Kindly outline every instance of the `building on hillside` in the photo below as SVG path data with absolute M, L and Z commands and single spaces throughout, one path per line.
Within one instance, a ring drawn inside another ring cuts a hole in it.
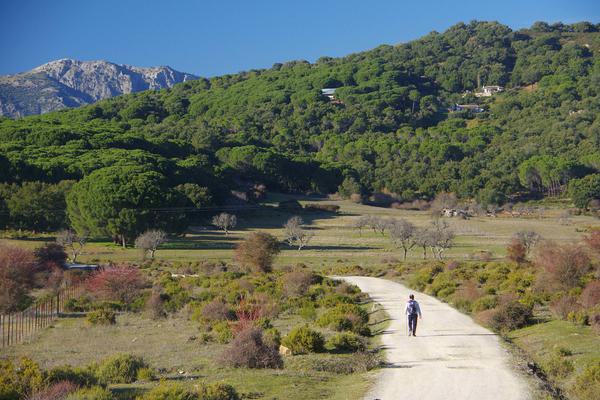
M 335 100 L 335 93 L 336 89 L 334 88 L 322 88 L 321 91 L 322 95 L 328 98 L 330 99 L 328 100 Z
M 504 91 L 504 87 L 496 85 L 485 86 L 485 84 L 482 88 L 474 93 L 476 97 L 490 97 L 496 93 Z
M 449 108 L 448 111 L 451 112 L 468 111 L 474 113 L 480 113 L 485 111 L 480 105 L 476 104 L 455 104 L 455 105 Z

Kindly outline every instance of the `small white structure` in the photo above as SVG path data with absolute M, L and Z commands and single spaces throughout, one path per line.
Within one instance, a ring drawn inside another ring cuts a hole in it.
M 69 263 L 66 263 L 63 265 L 66 270 L 84 270 L 93 271 L 98 269 L 99 267 L 98 265 L 90 264 Z
M 486 86 L 484 85 L 480 90 L 474 93 L 476 97 L 490 97 L 496 93 L 504 91 L 504 89 L 502 86 L 494 85 Z
M 322 88 L 321 91 L 322 95 L 328 98 L 332 101 L 335 100 L 335 93 L 336 89 L 334 88 Z

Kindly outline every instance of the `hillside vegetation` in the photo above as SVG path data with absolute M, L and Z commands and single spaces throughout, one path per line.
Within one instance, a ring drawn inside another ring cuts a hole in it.
M 15 120 L 0 119 L 0 180 L 9 183 L 0 189 L 0 220 L 19 228 L 31 228 L 31 203 L 47 209 L 34 218 L 36 229 L 55 229 L 66 222 L 65 209 L 70 201 L 70 220 L 97 218 L 86 214 L 83 192 L 98 184 L 100 193 L 135 193 L 124 198 L 104 200 L 120 210 L 128 209 L 146 213 L 146 222 L 160 209 L 208 207 L 223 202 L 232 188 L 245 191 L 244 199 L 260 195 L 260 190 L 329 193 L 337 191 L 346 196 L 391 193 L 398 202 L 431 197 L 440 192 L 455 192 L 460 198 L 476 198 L 481 204 L 500 204 L 519 196 L 562 195 L 569 186 L 576 204 L 583 208 L 600 196 L 600 122 L 598 118 L 600 83 L 600 35 L 597 24 L 581 23 L 570 25 L 537 23 L 529 29 L 514 31 L 496 22 L 459 23 L 443 33 L 432 32 L 421 39 L 395 46 L 385 46 L 340 58 L 323 57 L 313 64 L 301 60 L 275 65 L 271 68 L 182 83 L 168 90 L 150 91 L 117 97 L 82 108 Z M 473 96 L 479 85 L 504 85 L 507 90 L 486 98 Z M 456 103 L 478 103 L 484 112 L 448 111 Z M 337 88 L 334 101 L 321 94 L 322 88 Z M 14 211 L 26 197 L 27 212 Z M 72 186 L 77 193 L 65 201 L 65 194 Z M 37 193 L 37 202 L 19 192 Z M 142 199 L 151 208 L 139 211 Z M 43 181 L 35 188 L 23 182 Z M 54 221 L 44 220 L 52 213 Z

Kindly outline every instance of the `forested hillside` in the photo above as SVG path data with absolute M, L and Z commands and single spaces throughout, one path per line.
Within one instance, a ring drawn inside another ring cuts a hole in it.
M 94 173 L 96 183 L 99 176 L 114 174 L 116 170 L 153 172 L 161 192 L 175 190 L 184 195 L 165 206 L 201 206 L 223 201 L 230 189 L 265 184 L 268 190 L 329 193 L 340 190 L 342 194 L 383 192 L 395 194 L 400 201 L 431 197 L 440 192 L 455 192 L 461 198 L 475 198 L 484 203 L 501 203 L 516 195 L 562 195 L 569 185 L 583 208 L 589 199 L 600 198 L 600 24 L 580 23 L 571 25 L 538 23 L 517 32 L 497 22 L 459 23 L 443 33 L 432 32 L 421 39 L 396 46 L 385 46 L 340 58 L 323 57 L 312 64 L 301 60 L 275 65 L 271 68 L 182 83 L 170 89 L 120 96 L 85 107 L 16 120 L 0 119 L 0 180 L 9 183 L 1 190 L 7 208 L 24 182 L 41 181 L 50 192 L 60 181 L 78 181 Z M 474 97 L 481 85 L 502 85 L 505 90 L 490 97 Z M 448 110 L 456 104 L 478 104 L 484 111 Z M 336 88 L 333 101 L 320 93 L 322 88 Z M 74 182 L 63 182 L 61 187 L 70 188 Z M 55 207 L 65 207 L 63 197 Z

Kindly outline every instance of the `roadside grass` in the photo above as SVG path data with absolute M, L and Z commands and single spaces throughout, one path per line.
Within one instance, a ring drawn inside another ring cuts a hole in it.
M 596 364 L 600 359 L 600 335 L 596 334 L 589 326 L 579 326 L 567 321 L 553 320 L 548 322 L 536 324 L 525 328 L 510 332 L 507 337 L 527 353 L 530 358 L 539 365 L 545 366 L 557 351 L 566 350 L 570 351 L 572 355 L 565 355 L 564 359 L 569 360 L 574 365 L 574 371 L 565 377 L 555 376 L 549 378 L 568 390 L 574 383 L 575 377 L 588 365 Z

